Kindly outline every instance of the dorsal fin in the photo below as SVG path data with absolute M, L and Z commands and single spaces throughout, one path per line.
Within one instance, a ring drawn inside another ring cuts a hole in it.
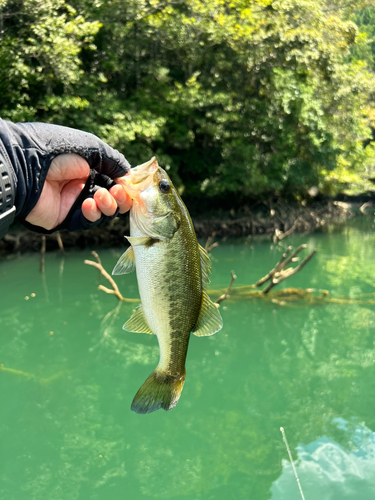
M 141 333 L 154 334 L 150 328 L 144 315 L 143 309 L 141 304 L 136 309 L 132 315 L 127 322 L 123 325 L 123 329 L 130 332 Z
M 202 277 L 202 285 L 204 290 L 210 281 L 210 276 L 211 270 L 210 263 L 210 259 L 207 252 L 202 246 L 198 244 L 200 256 L 201 269 Z
M 208 336 L 212 335 L 221 329 L 223 325 L 222 319 L 220 313 L 218 309 L 208 296 L 204 290 L 202 293 L 202 300 L 200 312 L 198 320 L 192 332 L 195 336 Z

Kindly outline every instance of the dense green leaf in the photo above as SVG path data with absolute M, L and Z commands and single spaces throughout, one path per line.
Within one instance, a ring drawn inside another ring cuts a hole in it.
M 2 0 L 0 16 L 3 29 L 0 44 L 0 109 L 3 117 L 15 120 L 40 120 L 51 121 L 92 131 L 122 151 L 133 164 L 143 162 L 153 154 L 157 155 L 187 199 L 233 199 L 233 203 L 245 203 L 251 197 L 270 195 L 305 198 L 314 186 L 324 193 L 348 190 L 353 181 L 357 189 L 368 189 L 368 179 L 375 168 L 375 158 L 370 125 L 375 122 L 374 100 L 375 80 L 372 72 L 374 57 L 375 10 L 359 0 L 349 5 L 345 1 L 281 0 L 232 0 L 187 0 L 162 3 L 154 0 L 100 1 L 74 0 L 68 4 L 61 0 Z

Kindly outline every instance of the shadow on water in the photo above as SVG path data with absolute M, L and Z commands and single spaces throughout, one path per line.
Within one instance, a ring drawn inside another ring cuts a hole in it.
M 97 290 L 98 280 L 95 271 L 82 263 L 89 255 L 77 252 L 68 254 L 59 276 L 60 258 L 46 254 L 44 283 L 38 269 L 38 258 L 30 256 L 0 264 L 0 290 L 2 301 L 0 344 L 0 362 L 3 366 L 32 376 L 0 370 L 2 409 L 0 415 L 0 499 L 5 500 L 121 499 L 125 496 L 137 499 L 299 499 L 299 493 L 279 428 L 285 428 L 306 499 L 336 500 L 374 497 L 375 491 L 373 472 L 375 457 L 375 414 L 372 407 L 375 388 L 375 307 L 370 304 L 326 304 L 322 306 L 285 307 L 270 301 L 235 300 L 222 303 L 223 330 L 212 338 L 193 338 L 189 347 L 186 383 L 180 401 L 174 411 L 141 416 L 129 411 L 133 395 L 158 362 L 158 349 L 156 337 L 123 332 L 122 325 L 131 313 L 133 304 L 117 305 L 117 299 Z M 309 249 L 319 249 L 313 261 L 286 286 L 324 288 L 334 297 L 374 293 L 375 255 L 373 230 L 349 228 L 345 233 L 293 236 L 287 241 L 295 247 L 306 241 Z M 225 288 L 232 269 L 238 274 L 237 286 L 256 282 L 280 257 L 281 249 L 263 242 L 248 244 L 222 244 L 213 250 L 212 289 Z M 134 274 L 118 279 L 119 287 L 128 298 L 138 297 Z M 121 252 L 102 252 L 103 265 L 110 270 Z M 39 382 L 59 375 L 48 383 Z

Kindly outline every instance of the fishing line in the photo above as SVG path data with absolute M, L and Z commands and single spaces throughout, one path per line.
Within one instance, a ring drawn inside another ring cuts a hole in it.
M 289 457 L 292 467 L 297 484 L 301 495 L 302 500 L 306 500 L 305 499 L 301 485 L 299 479 L 296 468 L 295 468 L 291 452 L 289 446 L 284 429 L 283 427 L 279 427 L 282 434 L 283 440 L 285 444 Z

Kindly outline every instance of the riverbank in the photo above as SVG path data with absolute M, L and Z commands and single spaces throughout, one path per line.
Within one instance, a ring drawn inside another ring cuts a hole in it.
M 194 217 L 193 221 L 198 238 L 206 238 L 213 236 L 217 238 L 234 237 L 250 237 L 262 235 L 274 241 L 280 240 L 295 232 L 309 233 L 323 228 L 332 224 L 342 224 L 359 212 L 359 204 L 336 201 L 317 202 L 307 206 L 286 204 L 282 202 L 271 204 L 261 202 L 237 211 L 208 213 Z M 62 243 L 64 249 L 74 248 L 95 250 L 101 248 L 119 247 L 124 245 L 124 237 L 129 234 L 129 222 L 128 217 L 114 219 L 108 224 L 97 227 L 91 230 L 69 233 L 65 231 L 60 232 L 61 240 L 55 234 L 44 236 L 27 230 L 21 225 L 13 225 L 11 230 L 0 242 L 0 255 L 9 257 L 26 252 L 39 252 L 44 244 L 46 251 L 57 250 Z

